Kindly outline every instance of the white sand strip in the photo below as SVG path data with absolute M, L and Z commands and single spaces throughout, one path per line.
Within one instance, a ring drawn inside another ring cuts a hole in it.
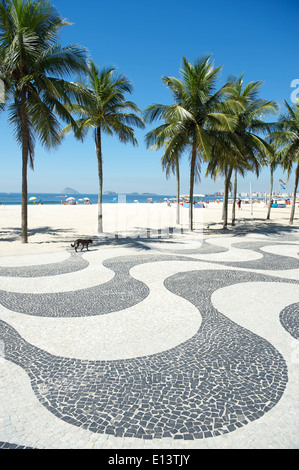
M 75 239 L 88 237 L 97 238 L 97 205 L 84 206 L 44 205 L 28 206 L 29 236 L 29 241 L 28 245 L 23 245 L 20 238 L 21 216 L 20 206 L 0 206 L 0 228 L 1 234 L 0 257 L 13 256 L 17 254 L 31 254 L 67 250 Z M 103 204 L 104 235 L 114 239 L 116 232 L 123 233 L 124 237 L 128 234 L 137 240 L 137 236 L 147 236 L 147 228 L 154 229 L 157 237 L 159 227 L 165 239 L 169 238 L 169 228 L 177 228 L 175 235 L 178 239 L 181 226 L 176 226 L 176 204 L 169 207 L 161 202 L 156 204 Z M 290 229 L 289 223 L 290 208 L 273 210 L 271 214 L 271 221 L 266 222 L 267 208 L 255 203 L 252 216 L 249 205 L 245 205 L 236 215 L 236 228 L 245 224 L 248 238 L 258 238 L 263 238 L 263 234 L 252 234 L 251 230 L 262 224 L 265 239 L 271 234 L 272 230 L 276 233 L 286 228 Z M 208 204 L 205 209 L 196 209 L 194 213 L 195 220 L 196 236 L 200 237 L 205 228 L 205 237 L 214 237 L 218 230 L 222 228 L 222 209 L 220 204 Z M 181 208 L 181 223 L 184 228 L 188 227 L 188 208 Z M 295 228 L 297 221 L 296 217 L 291 233 L 299 236 L 299 230 Z M 212 243 L 218 243 L 217 239 L 234 238 L 224 234 L 220 237 L 216 237 Z M 151 249 L 155 248 L 148 239 Z M 294 216 L 297 217 L 299 212 L 298 208 Z M 192 243 L 187 234 L 186 240 Z M 118 223 L 122 218 L 122 226 Z M 229 217 L 229 228 L 231 228 Z M 229 230 L 227 235 L 231 235 Z

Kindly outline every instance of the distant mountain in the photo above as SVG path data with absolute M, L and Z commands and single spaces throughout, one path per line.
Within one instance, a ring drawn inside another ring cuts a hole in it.
M 72 188 L 67 187 L 65 188 L 60 192 L 66 194 L 68 195 L 71 194 L 75 195 L 76 194 L 81 194 L 78 191 Z
M 112 191 L 106 191 L 102 193 L 105 195 L 116 195 L 118 194 Z

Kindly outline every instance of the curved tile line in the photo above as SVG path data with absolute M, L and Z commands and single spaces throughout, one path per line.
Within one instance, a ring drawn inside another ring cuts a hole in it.
M 155 251 L 166 253 L 172 253 L 185 255 L 189 254 L 191 255 L 206 254 L 226 253 L 229 250 L 227 248 L 214 245 L 210 245 L 204 240 L 200 243 L 196 243 L 196 248 L 187 248 L 193 243 L 187 243 L 187 247 L 180 248 L 180 239 L 176 242 L 169 242 L 165 241 L 164 243 L 158 242 L 153 247 L 153 242 L 149 245 L 155 249 Z M 166 246 L 170 243 L 173 243 L 174 246 L 171 249 Z
M 259 269 L 278 270 L 291 269 L 295 269 L 299 267 L 299 259 L 294 259 L 284 255 L 276 255 L 272 253 L 271 254 L 261 250 L 261 248 L 268 245 L 272 245 L 274 243 L 260 242 L 251 242 L 249 243 L 243 242 L 241 243 L 233 244 L 233 247 L 238 249 L 254 251 L 258 253 L 262 254 L 263 258 L 252 262 L 250 261 L 246 262 L 246 268 Z M 233 266 L 241 266 L 241 263 L 236 262 Z M 227 265 L 233 265 L 230 261 Z M 287 243 L 284 244 L 287 245 Z
M 106 253 L 91 252 L 87 254 L 83 255 L 87 265 L 83 272 L 82 270 L 69 273 L 65 273 L 37 278 L 33 277 L 33 278 L 0 278 L 1 289 L 6 291 L 18 293 L 36 294 L 56 292 L 71 292 L 97 286 L 105 283 L 111 280 L 116 275 L 113 271 L 103 266 L 102 262 L 108 258 Z
M 165 281 L 166 287 L 172 292 L 183 297 L 199 309 L 202 315 L 202 324 L 197 334 L 186 342 L 168 351 L 146 357 L 116 361 L 83 361 L 53 356 L 27 343 L 12 327 L 1 320 L 0 337 L 5 343 L 5 358 L 23 367 L 29 375 L 33 389 L 40 401 L 51 411 L 61 419 L 94 432 L 126 437 L 149 438 L 175 437 L 189 439 L 210 437 L 230 432 L 260 418 L 280 400 L 288 380 L 285 360 L 271 344 L 230 320 L 214 308 L 211 301 L 211 295 L 218 288 L 247 281 L 269 281 L 268 277 L 253 273 L 218 270 L 218 271 L 193 272 L 176 274 Z
M 139 276 L 148 287 L 150 292 L 147 298 L 140 303 L 127 309 L 105 315 L 79 318 L 56 318 L 34 317 L 9 311 L 0 306 L 0 319 L 11 325 L 26 341 L 35 346 L 54 355 L 75 358 L 83 360 L 117 360 L 145 356 L 170 349 L 192 337 L 200 327 L 201 319 L 198 311 L 193 305 L 165 289 L 162 282 L 147 282 L 147 275 Z M 152 273 L 152 265 L 148 266 L 148 276 Z
M 125 273 L 116 273 L 113 279 L 101 285 L 84 289 L 80 291 L 38 294 L 30 294 L 0 291 L 0 303 L 6 308 L 10 310 L 28 315 L 46 317 L 79 317 L 101 315 L 128 308 L 145 299 L 149 293 L 148 289 L 140 283 L 132 279 Z
M 297 302 L 293 304 L 288 306 L 280 312 L 280 321 L 282 325 L 289 334 L 294 338 L 298 340 L 299 340 L 299 302 Z
M 275 240 L 271 239 L 262 241 L 260 240 L 248 240 L 246 241 L 245 239 L 232 243 L 232 246 L 243 246 L 250 245 L 249 250 L 253 245 L 253 249 L 257 249 L 260 250 L 263 246 L 267 247 L 268 246 L 278 246 L 276 247 L 283 246 L 298 247 L 299 243 L 299 241 L 295 242 L 296 241 L 280 240 Z M 256 244 L 257 246 L 258 247 L 254 248 Z
M 28 447 L 42 449 L 76 448 L 80 449 L 127 448 L 136 448 L 136 439 L 128 437 L 117 438 L 111 435 L 98 434 L 92 433 L 86 429 L 80 428 L 59 419 L 44 407 L 38 400 L 32 390 L 28 376 L 24 370 L 11 362 L 2 360 L 0 364 L 0 373 L 4 386 L 0 388 L 0 401 L 3 411 L 4 427 L 0 427 L 0 441 L 11 442 Z M 260 421 L 251 422 L 250 426 L 246 426 L 232 433 L 222 435 L 205 440 L 191 442 L 177 439 L 173 441 L 168 438 L 151 440 L 153 446 L 168 450 L 172 446 L 183 448 L 190 446 L 197 448 L 213 448 L 217 449 L 230 448 L 235 448 L 237 443 L 239 448 L 297 448 L 298 424 L 296 411 L 293 407 L 291 414 L 288 394 L 293 393 L 293 397 L 297 397 L 297 387 L 290 391 L 289 382 L 285 393 L 277 406 Z M 267 425 L 267 432 L 264 431 Z M 285 421 L 285 416 L 289 417 Z
M 5 424 L 0 426 L 0 438 L 2 442 L 13 442 L 28 447 L 39 449 L 56 449 L 67 446 L 72 449 L 77 448 L 102 448 L 103 444 L 109 437 L 102 435 L 97 436 L 84 429 L 79 428 L 60 420 L 42 405 L 32 390 L 31 385 L 26 372 L 18 366 L 7 361 L 0 360 L 0 374 L 2 381 L 0 388 L 0 399 L 2 415 Z
M 30 278 L 30 270 L 25 278 L 21 277 L 22 271 L 17 279 L 14 277 L 0 277 L 0 284 L 3 290 L 12 292 L 40 293 L 63 292 L 68 292 L 76 290 L 82 290 L 89 287 L 94 287 L 109 281 L 114 277 L 115 273 L 111 270 L 103 266 L 103 261 L 116 258 L 115 251 L 117 251 L 118 258 L 129 255 L 132 256 L 132 248 L 114 247 L 113 249 L 107 248 L 96 251 L 92 251 L 74 254 L 79 258 L 83 257 L 87 265 L 83 272 L 79 271 L 58 273 L 55 277 L 53 272 L 48 276 Z
M 142 283 L 132 278 L 129 273 L 130 269 L 137 264 L 158 260 L 186 260 L 186 258 L 177 256 L 166 255 L 163 257 L 155 255 L 137 256 L 126 256 L 108 259 L 102 262 L 103 266 L 111 270 L 115 275 L 110 281 L 96 286 L 76 291 L 66 292 L 59 292 L 38 294 L 9 292 L 0 289 L 0 304 L 9 310 L 34 316 L 51 317 L 79 317 L 101 315 L 126 309 L 144 300 L 149 295 L 149 289 Z
M 205 240 L 207 244 L 215 246 L 220 246 L 229 249 L 233 246 L 232 245 L 244 243 L 250 243 L 254 244 L 255 243 L 266 244 L 270 243 L 271 244 L 288 244 L 293 245 L 299 243 L 299 236 L 293 237 L 289 237 L 284 235 L 274 236 L 269 236 L 263 235 L 265 236 L 258 235 L 258 236 L 247 234 L 248 235 L 231 236 L 215 237 L 217 236 L 210 237 Z
M 245 239 L 245 241 L 268 241 L 268 237 L 262 236 L 255 236 L 249 237 L 249 234 L 245 235 L 240 235 L 232 236 L 228 235 L 228 236 L 224 235 L 220 237 L 218 236 L 212 236 L 206 239 L 206 242 L 211 245 L 219 246 L 224 247 L 230 249 L 232 244 Z
M 291 260 L 286 257 L 281 257 L 280 261 L 276 258 L 261 250 L 262 246 L 273 245 L 273 240 L 268 241 L 268 239 L 264 241 L 258 240 L 244 240 L 243 236 L 240 241 L 236 243 L 236 238 L 229 237 L 222 239 L 222 241 L 217 238 L 209 240 L 207 242 L 213 244 L 218 243 L 229 248 L 228 254 L 224 260 L 225 255 L 223 255 L 221 260 L 216 255 L 209 259 L 215 263 L 219 263 L 227 266 L 238 267 L 242 267 L 250 269 L 265 270 L 271 270 L 275 271 L 295 269 L 298 268 L 299 264 L 298 260 Z M 295 242 L 290 241 L 291 246 L 298 242 Z M 280 243 L 285 245 L 288 243 L 281 241 Z M 252 254 L 255 253 L 255 257 L 252 260 Z M 276 239 L 275 243 L 279 243 Z M 244 255 L 246 251 L 248 254 Z
M 7 277 L 0 277 L 1 290 L 18 293 L 36 294 L 57 292 L 71 292 L 85 289 L 90 287 L 94 287 L 112 280 L 115 275 L 113 270 L 103 265 L 103 262 L 109 262 L 109 260 L 122 260 L 125 255 L 128 259 L 132 259 L 134 255 L 132 255 L 132 249 L 124 248 L 117 248 L 117 258 L 115 255 L 115 248 L 96 251 L 85 252 L 76 254 L 79 258 L 81 255 L 88 265 L 83 272 L 79 271 L 68 273 L 57 273 L 57 277 L 53 275 L 36 278 L 25 277 L 27 278 L 17 277 L 19 279 Z
M 34 317 L 8 310 L 0 306 L 0 319 L 10 324 L 28 342 L 52 354 L 80 359 L 97 360 L 109 360 L 122 359 L 156 353 L 169 349 L 193 336 L 200 325 L 198 311 L 194 314 L 195 307 L 188 302 L 182 303 L 183 299 L 170 293 L 163 285 L 164 279 L 178 272 L 193 270 L 216 269 L 226 269 L 222 266 L 190 261 L 186 257 L 186 261 L 159 261 L 137 265 L 130 270 L 130 274 L 134 279 L 143 283 L 149 288 L 150 293 L 148 297 L 140 303 L 127 309 L 105 315 L 99 315 L 94 317 L 58 318 Z M 111 341 L 111 331 L 113 331 L 113 341 Z M 174 336 L 173 329 L 177 332 Z
M 263 258 L 263 254 L 248 250 L 247 252 L 240 249 L 234 248 L 230 248 L 225 251 L 221 252 L 213 252 L 205 254 L 196 254 L 188 255 L 186 252 L 185 257 L 190 256 L 195 259 L 215 263 L 221 263 L 229 266 L 230 262 L 232 266 L 236 265 L 232 263 L 240 262 L 244 263 L 249 261 L 253 261 L 258 260 Z
M 261 283 L 257 282 L 248 282 L 230 286 L 219 289 L 212 294 L 212 302 L 215 308 L 232 320 L 241 326 L 264 338 L 276 348 L 283 356 L 290 365 L 290 338 L 286 328 L 281 322 L 281 318 L 284 312 L 293 313 L 293 319 L 290 318 L 290 327 L 295 328 L 296 322 L 296 304 L 299 297 L 299 283 L 293 284 L 289 284 L 282 281 L 278 283 L 266 282 Z
M 88 261 L 83 258 L 81 254 L 77 253 L 72 253 L 67 260 L 60 261 L 42 265 L 9 267 L 0 267 L 0 276 L 10 277 L 31 278 L 39 278 L 45 276 L 54 276 L 60 274 L 70 273 L 82 270 L 88 266 Z

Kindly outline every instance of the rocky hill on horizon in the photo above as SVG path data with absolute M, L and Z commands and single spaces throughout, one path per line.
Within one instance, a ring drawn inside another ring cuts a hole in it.
M 72 188 L 67 187 L 65 188 L 61 191 L 61 193 L 69 195 L 70 194 L 81 194 L 78 191 Z

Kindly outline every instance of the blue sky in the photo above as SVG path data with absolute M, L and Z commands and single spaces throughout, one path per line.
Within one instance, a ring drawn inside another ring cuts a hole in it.
M 97 66 L 113 65 L 133 82 L 134 90 L 130 98 L 142 109 L 155 102 L 171 104 L 171 95 L 161 81 L 163 75 L 178 76 L 183 55 L 192 62 L 196 59 L 211 53 L 216 66 L 223 65 L 219 86 L 232 74 L 237 76 L 244 72 L 245 83 L 254 80 L 262 80 L 264 84 L 260 96 L 265 99 L 291 102 L 291 82 L 299 77 L 298 0 L 253 0 L 249 2 L 230 0 L 201 1 L 197 0 L 161 0 L 141 1 L 133 0 L 108 2 L 100 0 L 57 0 L 52 1 L 63 16 L 74 24 L 64 29 L 62 36 L 62 44 L 76 43 L 86 47 Z M 148 129 L 136 131 L 139 147 L 120 144 L 116 138 L 104 137 L 103 142 L 104 174 L 104 191 L 127 192 L 152 192 L 162 194 L 174 194 L 176 185 L 175 176 L 167 181 L 159 163 L 163 152 L 147 151 L 143 138 Z M 74 188 L 83 193 L 98 193 L 97 165 L 93 141 L 91 133 L 82 145 L 69 135 L 58 149 L 49 153 L 37 144 L 36 148 L 35 171 L 29 170 L 29 192 L 59 192 L 66 186 Z M 13 137 L 12 128 L 8 126 L 6 114 L 0 116 L 1 160 L 0 192 L 21 192 L 21 153 Z M 251 174 L 239 179 L 239 191 L 248 191 L 252 181 L 253 190 L 262 191 L 269 187 L 269 170 L 264 170 L 258 180 Z M 205 178 L 203 165 L 201 182 L 196 185 L 195 192 L 208 193 L 223 189 L 223 182 L 221 178 L 214 183 L 210 178 Z M 181 165 L 181 192 L 188 192 L 189 186 L 188 155 Z M 279 189 L 278 178 L 287 179 L 279 169 L 275 175 L 275 190 Z M 292 175 L 285 189 L 291 192 L 294 179 Z

